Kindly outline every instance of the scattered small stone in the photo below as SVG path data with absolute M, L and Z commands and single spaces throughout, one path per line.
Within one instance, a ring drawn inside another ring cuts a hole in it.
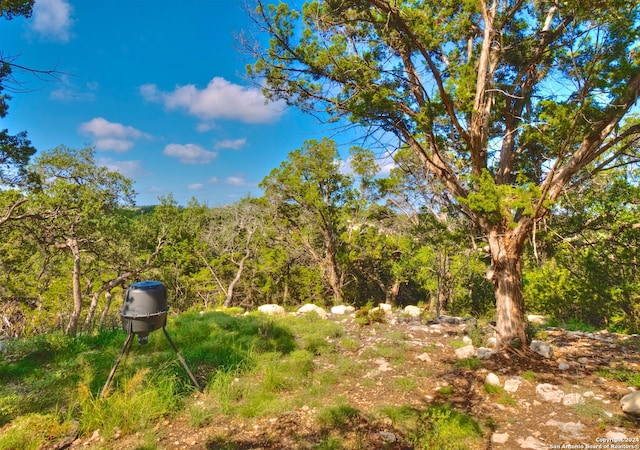
M 486 376 L 485 380 L 485 384 L 486 384 L 494 386 L 500 386 L 500 381 L 499 377 L 495 374 L 494 373 L 490 373 Z
M 493 348 L 495 348 L 497 344 L 497 338 L 493 337 L 489 337 L 487 340 L 487 346 Z
M 397 439 L 394 433 L 383 431 L 382 431 L 378 433 L 382 439 L 385 443 L 395 443 Z
M 476 351 L 473 345 L 469 345 L 462 347 L 455 350 L 456 357 L 459 359 L 465 359 L 473 357 L 476 355 Z
M 488 348 L 482 347 L 477 348 L 477 352 L 476 356 L 480 359 L 488 359 L 496 353 L 496 352 Z
M 578 422 L 559 422 L 553 419 L 551 419 L 544 424 L 550 426 L 554 426 L 558 428 L 561 432 L 569 434 L 571 438 L 579 439 L 584 437 L 581 433 L 586 427 L 582 423 Z
M 542 341 L 537 340 L 533 340 L 530 345 L 530 349 L 535 352 L 546 358 L 553 358 L 553 351 L 552 347 L 548 344 Z
M 427 353 L 423 353 L 415 357 L 419 360 L 425 362 L 431 362 L 431 358 L 429 354 Z
M 558 364 L 558 369 L 562 371 L 565 371 L 570 369 L 570 365 L 569 364 L 565 362 L 562 362 Z
M 561 403 L 565 394 L 561 389 L 556 386 L 546 383 L 542 383 L 544 384 L 539 384 L 536 388 L 536 393 L 542 400 L 553 403 Z
M 509 438 L 509 434 L 507 433 L 493 433 L 491 437 L 491 441 L 492 443 L 503 444 L 507 442 Z
M 628 438 L 627 435 L 622 432 L 618 431 L 608 431 L 605 436 L 607 439 L 616 440 L 622 441 Z
M 562 399 L 562 404 L 565 406 L 572 406 L 585 403 L 585 399 L 584 398 L 581 394 L 577 393 L 572 393 L 568 394 L 565 394 L 563 398 Z
M 584 357 L 579 357 L 577 361 L 581 364 L 583 365 L 587 365 L 590 361 L 588 358 Z
M 548 446 L 532 436 L 530 436 L 525 439 L 517 439 L 518 444 L 520 444 L 520 448 L 524 449 L 543 450 L 547 450 Z
M 521 382 L 521 380 L 517 378 L 513 377 L 511 377 L 505 381 L 504 388 L 505 391 L 511 393 L 515 393 L 519 389 Z

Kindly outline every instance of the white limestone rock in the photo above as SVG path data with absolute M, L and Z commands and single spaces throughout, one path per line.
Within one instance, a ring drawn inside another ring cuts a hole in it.
M 414 305 L 407 305 L 404 309 L 404 314 L 405 314 L 413 318 L 418 318 L 421 316 L 422 312 L 420 308 Z
M 330 313 L 336 315 L 341 315 L 350 314 L 354 312 L 355 312 L 355 308 L 353 306 L 349 305 L 336 305 L 331 308 Z
M 286 313 L 285 309 L 281 306 L 276 304 L 266 304 L 258 307 L 258 311 L 264 314 L 271 315 L 285 315 Z
M 496 386 L 500 386 L 501 384 L 499 377 L 495 374 L 493 373 L 489 373 L 486 377 L 484 383 L 489 385 Z
M 493 443 L 500 444 L 504 444 L 508 441 L 509 437 L 509 433 L 493 433 L 491 437 L 491 442 Z
M 323 319 L 327 319 L 327 312 L 322 308 L 316 305 L 312 304 L 305 304 L 297 310 L 298 315 L 299 314 L 305 314 L 313 312 Z
M 544 384 L 539 384 L 536 388 L 536 393 L 538 397 L 547 402 L 556 403 L 561 403 L 563 398 L 565 394 L 561 389 L 554 385 L 546 383 L 542 383 Z
M 511 377 L 505 381 L 504 386 L 504 390 L 509 393 L 516 393 L 519 388 L 522 382 L 519 378 L 515 377 Z
M 565 406 L 572 406 L 585 403 L 585 399 L 584 396 L 578 393 L 568 393 L 570 394 L 565 394 L 563 398 L 562 399 L 562 404 Z
M 476 356 L 476 351 L 473 345 L 468 345 L 463 347 L 462 347 L 455 350 L 456 357 L 461 360 L 464 359 L 472 358 L 472 357 Z
M 636 391 L 626 395 L 620 400 L 620 404 L 623 412 L 629 414 L 636 415 L 640 415 L 640 391 Z

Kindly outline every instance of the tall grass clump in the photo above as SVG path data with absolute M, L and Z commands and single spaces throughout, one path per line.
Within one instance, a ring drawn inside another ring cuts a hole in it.
M 120 387 L 111 391 L 106 398 L 102 398 L 92 393 L 87 384 L 81 383 L 78 388 L 78 405 L 81 412 L 80 424 L 82 432 L 87 432 L 98 429 L 103 437 L 110 438 L 117 429 L 124 434 L 128 434 L 148 428 L 154 420 L 176 411 L 179 402 L 176 395 L 177 385 L 175 378 L 164 374 L 149 376 L 150 369 L 146 368 L 136 372 L 133 376 L 122 381 Z

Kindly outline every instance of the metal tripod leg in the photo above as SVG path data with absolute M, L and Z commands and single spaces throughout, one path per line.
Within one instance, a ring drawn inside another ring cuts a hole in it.
M 100 398 L 104 398 L 108 390 L 110 384 L 114 376 L 123 355 L 127 354 L 130 349 L 133 339 L 134 335 L 133 333 L 129 333 L 127 338 L 113 367 L 101 392 Z
M 162 329 L 165 336 L 175 352 L 178 358 L 182 364 L 190 378 L 193 383 L 200 392 L 204 391 L 203 390 L 195 378 L 193 374 L 187 365 L 186 362 L 180 353 L 164 327 Z

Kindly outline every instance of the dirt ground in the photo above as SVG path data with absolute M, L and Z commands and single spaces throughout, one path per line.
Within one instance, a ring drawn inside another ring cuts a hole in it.
M 404 352 L 401 364 L 393 364 L 392 358 L 376 357 L 364 361 L 370 370 L 360 379 L 345 379 L 334 386 L 333 395 L 341 397 L 359 412 L 340 433 L 343 448 L 378 449 L 411 449 L 406 432 L 387 418 L 374 414 L 383 405 L 411 406 L 423 410 L 433 404 L 444 403 L 470 415 L 480 424 L 484 432 L 483 442 L 474 448 L 492 449 L 545 448 L 606 448 L 606 440 L 623 435 L 632 440 L 640 437 L 639 421 L 621 412 L 619 399 L 631 391 L 631 386 L 623 382 L 602 377 L 602 370 L 640 371 L 640 338 L 606 333 L 574 333 L 553 329 L 547 330 L 546 340 L 554 349 L 554 358 L 546 359 L 536 354 L 509 352 L 481 360 L 478 368 L 460 368 L 452 345 L 464 332 L 465 324 L 447 324 L 427 325 L 409 321 L 361 326 L 352 319 L 341 316 L 328 320 L 338 320 L 344 324 L 347 338 L 359 343 L 358 348 L 340 349 L 344 356 L 362 361 L 362 355 L 376 345 L 392 345 L 398 340 L 398 352 Z M 317 420 L 318 409 L 306 406 L 272 417 L 241 420 L 235 417 L 215 417 L 200 428 L 189 426 L 187 417 L 165 420 L 156 427 L 159 449 L 314 449 L 328 437 Z M 555 385 L 567 394 L 579 394 L 579 404 L 570 406 L 545 401 L 536 393 L 536 387 L 544 383 Z M 502 386 L 511 377 L 520 381 L 518 389 L 505 397 L 503 393 L 489 392 L 483 387 L 488 373 L 496 374 Z M 114 448 L 140 448 L 140 436 L 131 436 L 111 442 Z M 402 391 L 395 387 L 394 380 L 412 378 L 417 381 L 414 388 Z M 74 442 L 71 448 L 89 448 L 97 444 L 95 437 Z M 320 365 L 329 363 L 320 359 L 316 363 Z M 630 448 L 640 448 L 632 442 Z

